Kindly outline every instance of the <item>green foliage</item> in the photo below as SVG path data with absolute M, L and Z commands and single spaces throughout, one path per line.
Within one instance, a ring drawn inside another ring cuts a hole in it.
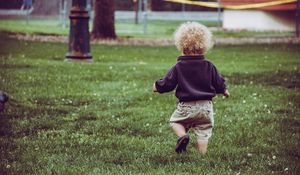
M 214 99 L 215 121 L 214 134 L 210 141 L 208 154 L 201 156 L 197 153 L 195 146 L 195 136 L 191 134 L 191 141 L 186 154 L 177 155 L 174 150 L 176 138 L 169 127 L 168 120 L 176 105 L 176 100 L 173 93 L 161 95 L 151 92 L 152 83 L 163 75 L 174 64 L 179 53 L 172 47 L 120 46 L 92 45 L 93 63 L 68 62 L 63 59 L 67 49 L 67 44 L 30 42 L 13 40 L 0 33 L 0 89 L 9 93 L 11 99 L 6 105 L 6 110 L 0 114 L 0 147 L 1 151 L 0 174 L 229 174 L 299 174 L 300 138 L 300 95 L 299 91 L 300 77 L 299 67 L 300 53 L 297 45 L 253 45 L 216 47 L 207 54 L 207 58 L 216 64 L 219 69 L 227 78 L 229 89 L 232 95 L 228 100 L 219 96 Z

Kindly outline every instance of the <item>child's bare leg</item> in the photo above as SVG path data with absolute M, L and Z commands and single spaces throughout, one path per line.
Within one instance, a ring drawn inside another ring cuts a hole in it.
M 183 125 L 182 125 L 178 123 L 172 123 L 171 125 L 173 130 L 178 137 L 182 137 L 186 135 L 186 130 Z
M 202 154 L 205 154 L 207 151 L 208 144 L 208 140 L 202 140 L 198 139 L 197 142 L 197 147 L 198 151 Z
M 178 123 L 172 123 L 171 125 L 173 130 L 178 137 L 178 138 L 175 150 L 178 154 L 182 153 L 186 151 L 186 148 L 189 142 L 189 136 L 187 135 L 185 127 L 182 124 Z

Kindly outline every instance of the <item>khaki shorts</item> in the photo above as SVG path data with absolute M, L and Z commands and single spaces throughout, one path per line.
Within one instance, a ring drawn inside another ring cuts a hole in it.
M 170 119 L 170 123 L 178 123 L 184 126 L 186 130 L 192 129 L 197 136 L 197 139 L 202 140 L 207 140 L 211 137 L 212 133 L 212 129 L 214 124 L 213 111 L 213 106 L 211 101 L 209 100 L 197 100 L 199 101 L 182 102 L 178 103 L 176 110 L 175 110 Z

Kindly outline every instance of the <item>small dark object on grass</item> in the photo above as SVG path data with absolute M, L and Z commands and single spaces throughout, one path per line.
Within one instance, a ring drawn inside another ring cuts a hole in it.
M 8 94 L 2 91 L 0 91 L 0 112 L 4 110 L 5 106 L 5 104 L 9 99 L 9 98 Z

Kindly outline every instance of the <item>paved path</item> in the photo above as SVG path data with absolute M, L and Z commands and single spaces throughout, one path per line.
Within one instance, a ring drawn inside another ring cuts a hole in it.
M 20 9 L 12 10 L 6 10 L 0 9 L 0 16 L 15 16 L 13 15 L 18 16 L 18 15 L 23 16 L 29 14 L 31 14 L 33 10 L 34 9 L 27 10 L 29 11 L 25 10 L 18 10 Z
M 296 38 L 297 37 L 254 37 L 252 38 L 218 38 L 214 39 L 215 46 L 216 45 L 232 45 L 253 44 L 272 44 L 283 43 L 300 44 L 300 37 Z M 120 38 L 116 40 L 92 40 L 91 43 L 96 44 L 120 45 L 145 45 L 154 46 L 152 45 L 163 46 L 174 45 L 174 43 L 172 39 L 152 39 L 126 38 Z M 48 42 L 59 42 L 66 43 L 68 42 L 68 38 L 67 36 L 51 35 L 36 35 L 14 34 L 10 34 L 9 37 L 18 39 L 19 40 L 35 41 Z

